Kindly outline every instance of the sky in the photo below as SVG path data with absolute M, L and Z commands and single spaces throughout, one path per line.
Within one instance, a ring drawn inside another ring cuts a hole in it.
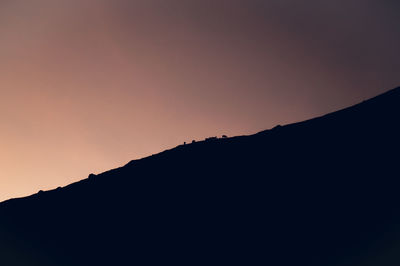
M 121 166 L 132 160 L 144 157 L 195 139 L 200 140 L 211 136 L 252 134 L 275 126 L 299 121 L 328 113 L 362 101 L 400 85 L 400 15 L 400 3 L 396 0 L 343 0 L 331 1 L 307 0 L 82 0 L 1 0 L 0 5 L 0 200 L 23 196 L 69 184 L 87 177 L 91 173 L 98 173 Z

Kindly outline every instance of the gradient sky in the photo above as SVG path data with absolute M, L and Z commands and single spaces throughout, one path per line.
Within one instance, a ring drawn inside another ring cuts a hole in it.
M 1 0 L 0 8 L 0 200 L 30 194 L 68 184 L 86 177 L 90 173 L 98 173 L 194 139 L 225 134 L 229 136 L 254 133 L 274 126 L 306 119 L 339 109 L 379 94 L 400 84 L 400 5 L 398 0 L 340 0 L 332 1 L 264 0 L 69 0 Z

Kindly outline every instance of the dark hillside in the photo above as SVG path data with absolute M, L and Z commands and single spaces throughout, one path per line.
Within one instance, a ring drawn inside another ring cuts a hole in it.
M 387 266 L 400 264 L 400 169 L 399 165 L 400 131 L 400 87 L 377 97 L 346 109 L 304 122 L 278 127 L 254 135 L 204 141 L 181 146 L 144 159 L 132 161 L 123 167 L 106 172 L 56 190 L 43 192 L 25 198 L 6 201 L 0 204 L 0 265 L 235 265 L 376 265 Z

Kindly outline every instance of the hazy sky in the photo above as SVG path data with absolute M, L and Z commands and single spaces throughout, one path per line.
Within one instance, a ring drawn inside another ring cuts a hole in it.
M 273 126 L 306 119 L 345 107 L 400 85 L 400 5 L 398 0 L 340 0 L 332 1 L 264 0 L 41 0 L 1 0 L 0 8 L 0 200 L 34 193 L 41 189 L 49 189 L 68 184 L 86 177 L 91 172 L 98 173 L 124 164 L 131 160 L 155 153 L 193 139 L 202 139 L 209 136 L 250 134 Z

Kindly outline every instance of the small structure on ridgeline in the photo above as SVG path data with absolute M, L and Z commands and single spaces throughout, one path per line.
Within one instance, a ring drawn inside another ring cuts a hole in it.
M 282 126 L 280 124 L 276 125 L 273 129 L 272 127 L 273 130 L 280 129 Z
M 196 143 L 196 140 L 192 140 L 192 144 Z
M 222 135 L 222 138 L 228 138 L 227 135 Z
M 93 180 L 96 176 L 96 175 L 92 173 L 90 174 L 89 174 L 88 178 L 89 180 Z

